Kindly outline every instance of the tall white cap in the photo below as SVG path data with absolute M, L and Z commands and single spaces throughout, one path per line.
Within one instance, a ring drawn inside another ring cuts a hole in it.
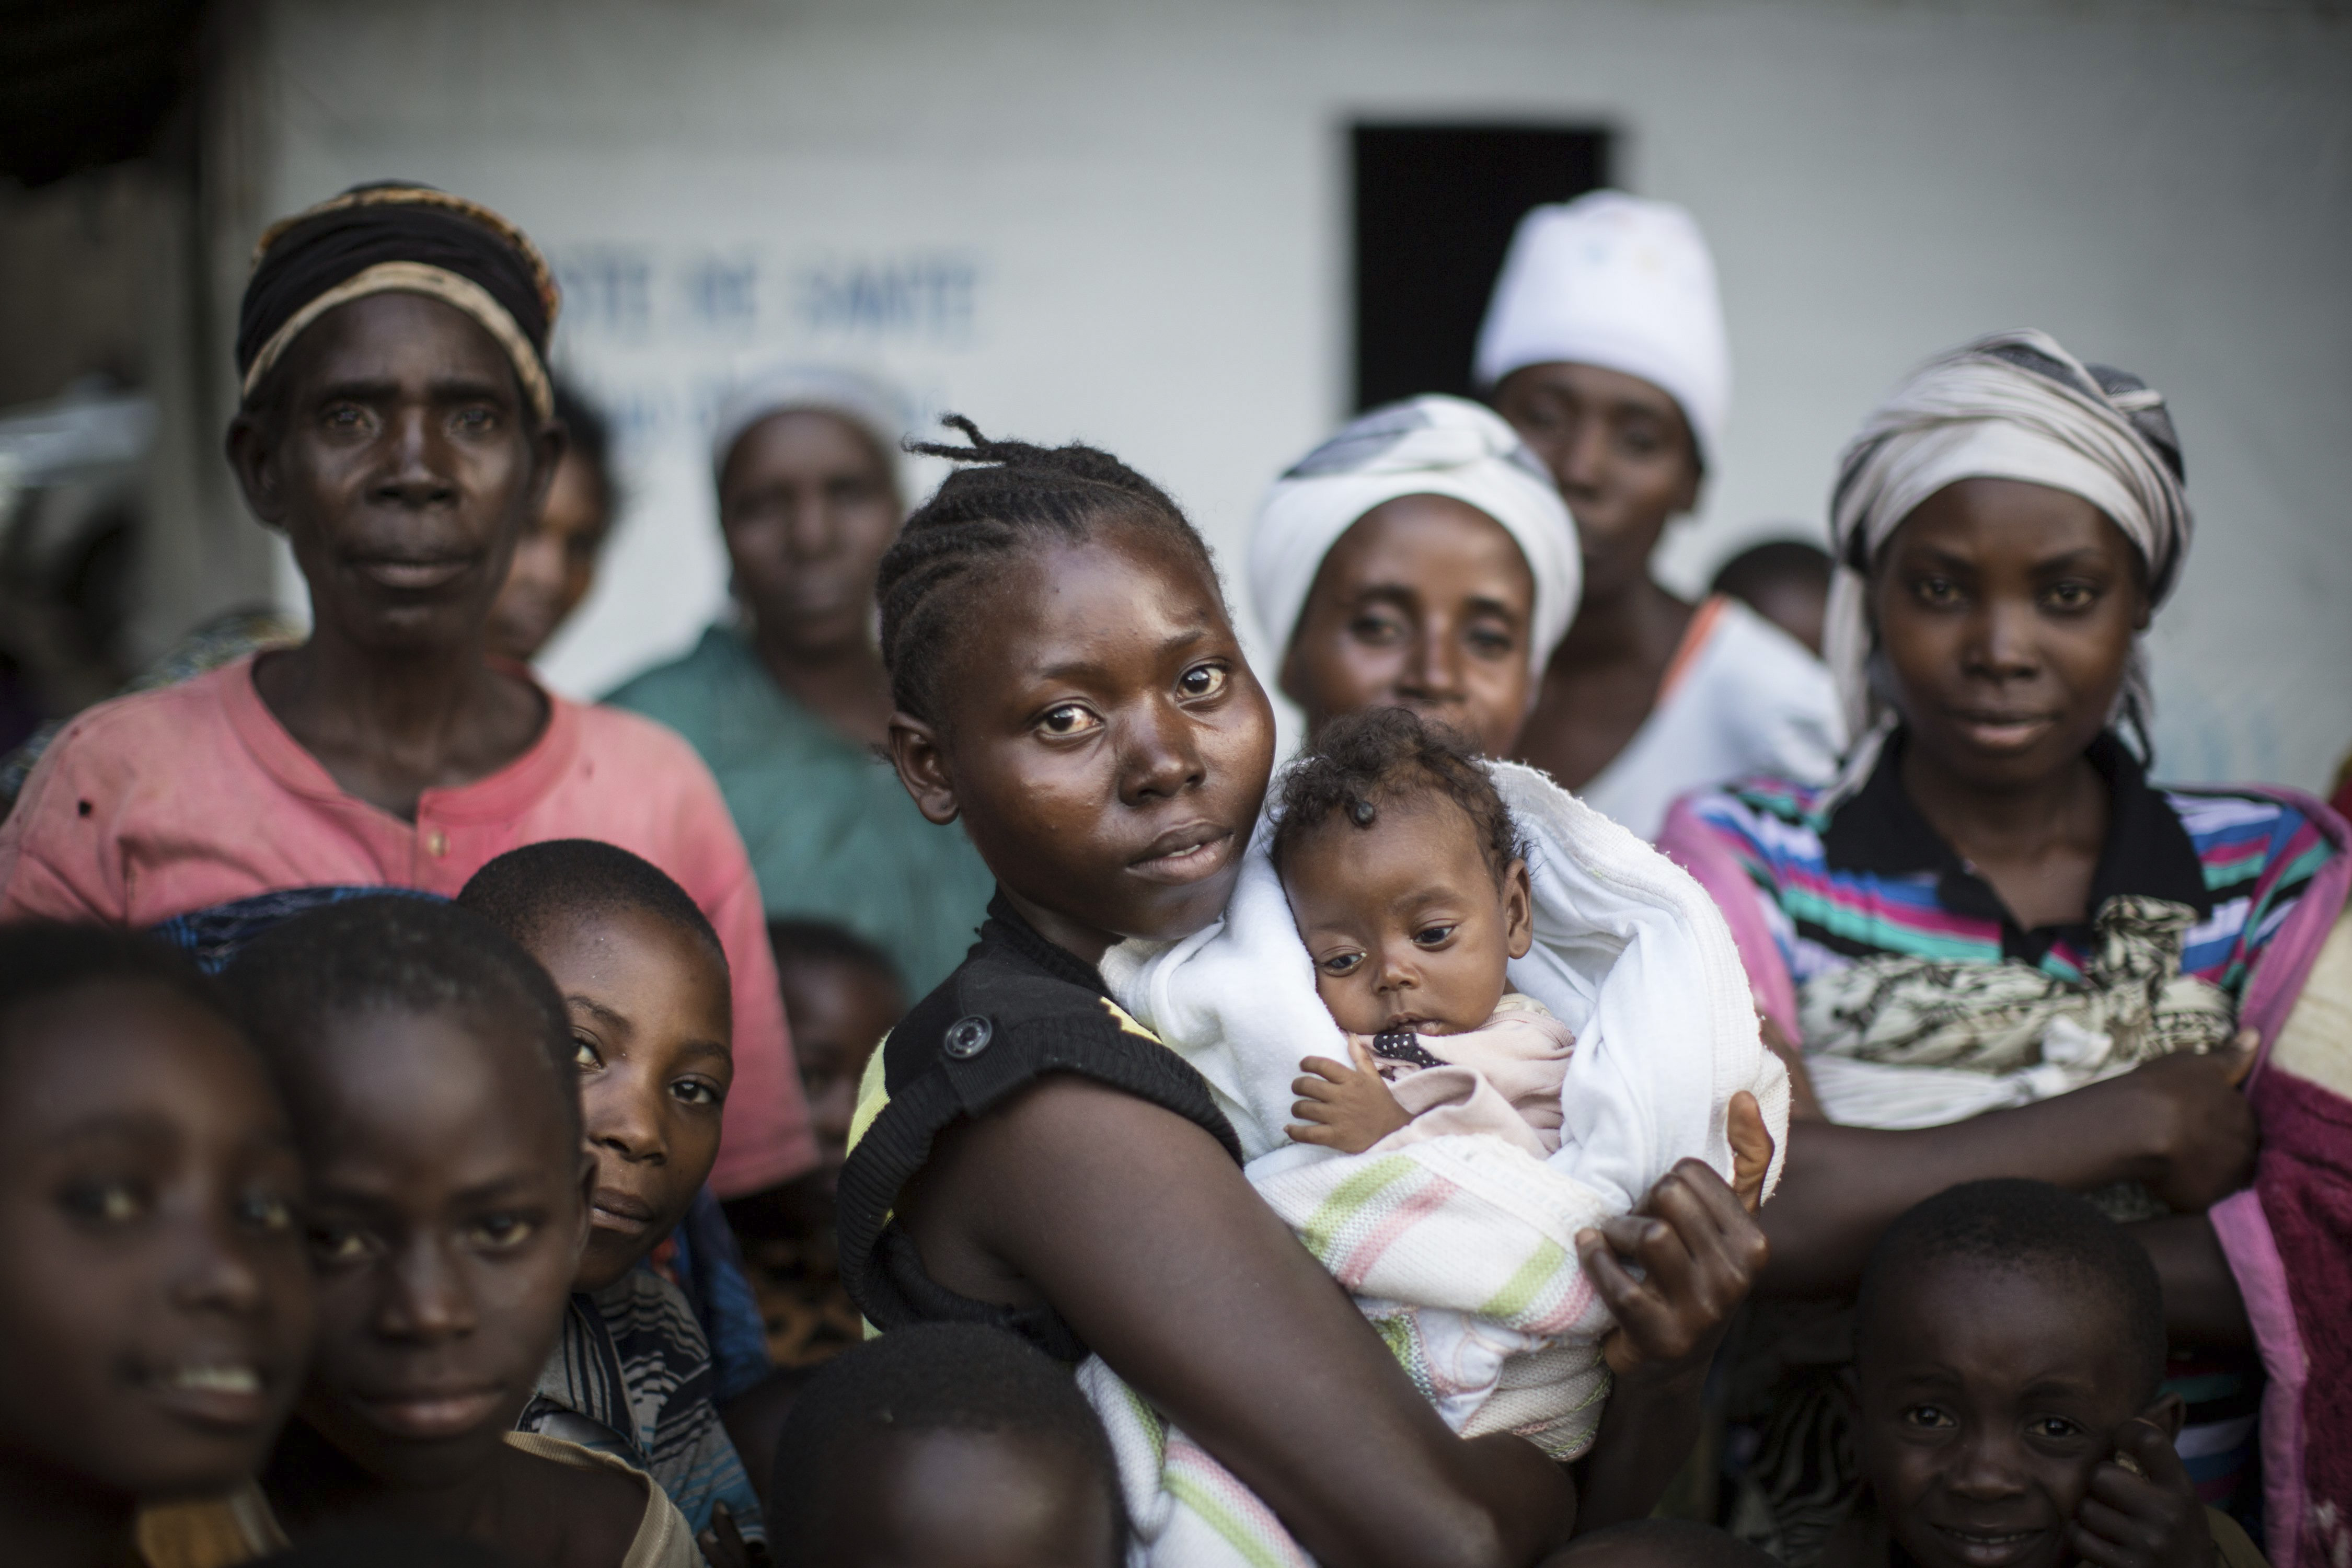
M 1504 263 L 1479 335 L 1475 367 L 1477 384 L 1488 389 L 1528 364 L 1568 362 L 1591 364 L 1651 381 L 1675 399 L 1692 430 L 1702 465 L 1713 469 L 1729 413 L 1731 376 L 1727 340 L 1712 257 L 1695 218 L 1681 206 L 1601 190 L 1567 204 L 1538 206 L 1523 216 Z

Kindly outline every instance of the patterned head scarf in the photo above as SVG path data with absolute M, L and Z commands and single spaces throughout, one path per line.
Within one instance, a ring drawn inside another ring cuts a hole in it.
M 1506 421 L 1480 405 L 1444 395 L 1428 395 L 1388 405 L 1360 416 L 1303 458 L 1275 484 L 1261 509 L 1249 539 L 1248 574 L 1253 603 L 1268 644 L 1285 657 L 1323 560 L 1359 518 L 1388 500 L 1428 493 L 1461 500 L 1491 517 L 1517 542 L 1535 584 L 1528 652 L 1532 669 L 1541 672 L 1573 618 L 1580 590 L 1580 553 L 1573 521 L 1550 477 Z
M 360 185 L 272 226 L 260 238 L 240 310 L 236 352 L 244 398 L 249 400 L 302 331 L 337 306 L 376 293 L 396 291 L 424 294 L 457 308 L 482 325 L 507 353 L 532 411 L 542 423 L 553 416 L 553 395 L 546 366 L 547 349 L 561 300 L 544 258 L 520 229 L 485 206 L 430 187 L 407 184 Z
M 2130 374 L 2078 361 L 2045 332 L 2021 330 L 1995 333 L 1933 360 L 1908 378 L 1871 415 L 1843 453 L 1831 506 L 1835 571 L 1829 603 L 1824 654 L 1836 679 L 1850 734 L 1864 738 L 1855 753 L 1873 755 L 1894 722 L 1890 704 L 1872 680 L 1877 644 L 1866 613 L 1867 579 L 1877 552 L 1913 510 L 1948 485 L 1970 477 L 2019 479 L 2074 493 L 2097 506 L 2129 539 L 2146 563 L 2151 605 L 2161 605 L 2177 583 L 2193 532 L 2179 447 L 2161 395 Z M 2144 648 L 2136 642 L 2112 721 L 2145 732 L 2153 710 Z

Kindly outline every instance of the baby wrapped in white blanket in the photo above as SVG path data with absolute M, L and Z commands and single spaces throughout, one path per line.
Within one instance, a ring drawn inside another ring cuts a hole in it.
M 1538 1003 L 1574 1040 L 1559 1067 L 1557 1136 L 1529 1140 L 1411 1126 L 1391 1098 L 1389 1125 L 1367 1142 L 1364 1125 L 1319 1142 L 1294 1141 L 1344 1121 L 1345 1079 L 1380 1079 L 1318 996 L 1316 967 L 1270 856 L 1273 825 L 1262 823 L 1223 921 L 1175 944 L 1125 943 L 1107 955 L 1101 971 L 1120 1005 L 1201 1071 L 1240 1137 L 1253 1185 L 1346 1288 L 1453 1428 L 1467 1436 L 1511 1430 L 1565 1459 L 1589 1448 L 1609 1386 L 1601 1342 L 1614 1324 L 1577 1260 L 1576 1236 L 1631 1209 L 1681 1158 L 1695 1157 L 1733 1178 L 1726 1116 L 1734 1094 L 1754 1094 L 1776 1144 L 1765 1191 L 1779 1178 L 1789 1099 L 1785 1068 L 1761 1045 L 1745 974 L 1714 902 L 1689 877 L 1642 841 L 1522 765 L 1483 763 L 1527 847 L 1524 952 L 1508 961 L 1508 989 Z M 1264 1505 L 1095 1360 L 1080 1374 L 1119 1452 L 1140 1563 L 1305 1561 Z M 1320 1055 L 1329 1071 L 1297 1079 L 1302 1057 Z M 1408 1035 L 1443 1061 L 1444 1035 Z M 1294 1092 L 1316 1080 L 1332 1087 L 1328 1100 Z M 1410 1025 L 1423 1010 L 1408 1003 L 1389 1012 Z

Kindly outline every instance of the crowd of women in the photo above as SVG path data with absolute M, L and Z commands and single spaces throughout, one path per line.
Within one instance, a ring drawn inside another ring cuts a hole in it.
M 496 912 L 480 879 L 529 845 L 596 840 L 680 890 L 722 961 L 723 1128 L 673 1214 L 597 1196 L 583 1225 L 633 1237 L 679 1311 L 613 1318 L 613 1275 L 581 1264 L 575 1301 L 611 1332 L 546 1322 L 551 1371 L 489 1415 L 562 1447 L 593 1340 L 638 1409 L 699 1410 L 693 1465 L 660 1469 L 675 1435 L 607 1446 L 668 1488 L 687 1528 L 620 1534 L 634 1564 L 698 1535 L 712 1560 L 883 1561 L 794 1542 L 810 1439 L 793 1435 L 805 1359 L 945 1320 L 1076 1362 L 1115 1444 L 1137 1561 L 1184 1563 L 1138 1499 L 1165 1495 L 1224 1529 L 1238 1563 L 1534 1563 L 1582 1535 L 1665 1510 L 1803 1567 L 1831 1560 L 1872 1484 L 1853 1413 L 1854 1292 L 1888 1227 L 1948 1188 L 2022 1177 L 2088 1195 L 2155 1268 L 2186 1486 L 2247 1525 L 2282 1568 L 2341 1564 L 2352 1548 L 2352 1417 L 2331 1394 L 2352 1372 L 2352 843 L 2330 806 L 2286 788 L 2154 784 L 2146 631 L 2189 568 L 2185 447 L 2156 388 L 2027 330 L 1923 355 L 1836 458 L 1822 656 L 1740 597 L 1678 598 L 1651 574 L 1653 552 L 1723 462 L 1732 374 L 1712 258 L 1688 213 L 1607 191 L 1526 216 L 1475 349 L 1480 402 L 1432 394 L 1362 414 L 1273 479 L 1238 567 L 1275 688 L 1303 713 L 1308 749 L 1361 713 L 1402 708 L 1465 754 L 1528 763 L 1599 814 L 1633 836 L 1582 839 L 1708 896 L 1793 1109 L 1742 1110 L 1572 1246 L 1616 1332 L 1576 1458 L 1438 1418 L 1431 1386 L 1269 1206 L 1240 1100 L 1118 984 L 1126 963 L 1234 923 L 1276 765 L 1272 716 L 1205 545 L 1165 492 L 1108 453 L 963 433 L 935 495 L 908 494 L 907 414 L 890 388 L 844 368 L 782 364 L 740 381 L 715 415 L 709 456 L 733 605 L 685 656 L 585 704 L 544 689 L 526 663 L 585 595 L 618 494 L 601 421 L 549 373 L 558 292 L 530 239 L 488 208 L 423 186 L 351 190 L 265 233 L 240 313 L 229 458 L 254 516 L 288 539 L 312 602 L 308 634 L 184 659 L 170 681 L 87 710 L 50 741 L 0 830 L 0 920 L 157 931 L 235 982 L 222 1015 L 265 1044 L 325 937 L 451 952 L 451 936 L 327 912 L 392 888 Z M 15 1538 L 97 1541 L 54 1562 L 113 1562 L 132 1531 L 152 1562 L 232 1562 L 337 1524 L 407 1520 L 551 1563 L 624 1561 L 522 1529 L 492 1466 L 336 1514 L 336 1466 L 377 1467 L 313 1371 L 240 1525 L 159 1524 L 159 1508 L 234 1478 L 146 1475 L 95 1437 L 53 1453 L 29 1375 L 0 1373 L 0 1508 Z M 559 983 L 577 1037 L 610 975 L 518 917 L 509 932 Z M 589 1097 L 590 1152 L 645 1166 L 691 1162 L 603 1115 Z M 0 986 L 0 1043 L 24 1052 L 34 1003 L 65 982 L 24 973 Z M 315 1184 L 308 1116 L 334 1100 L 316 1063 L 280 1084 Z M 956 1363 L 1023 1410 L 1053 1403 L 969 1345 Z M 1540 835 L 1530 853 L 1539 952 L 1576 942 L 1549 910 Z M 454 1291 L 427 1259 L 401 1265 L 409 1317 Z M 39 1360 L 38 1318 L 11 1306 L 0 1361 Z M 638 872 L 542 873 L 593 902 Z M 1953 1562 L 2051 1563 L 1983 1537 Z M 99 1521 L 80 1538 L 31 1522 L 69 1506 Z

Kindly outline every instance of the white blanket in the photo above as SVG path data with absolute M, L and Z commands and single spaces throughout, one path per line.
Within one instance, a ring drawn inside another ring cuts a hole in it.
M 1731 1179 L 1726 1113 L 1734 1093 L 1754 1093 L 1777 1144 L 1766 1192 L 1780 1175 L 1790 1099 L 1785 1068 L 1761 1044 L 1746 977 L 1723 919 L 1698 883 L 1643 841 L 1523 765 L 1487 764 L 1532 849 L 1537 941 L 1508 978 L 1572 1027 L 1579 1041 L 1563 1082 L 1561 1147 L 1543 1162 L 1497 1138 L 1447 1136 L 1384 1153 L 1345 1154 L 1286 1139 L 1299 1061 L 1309 1054 L 1346 1058 L 1344 1039 L 1315 993 L 1312 967 L 1265 850 L 1268 826 L 1262 823 L 1223 921 L 1176 944 L 1127 942 L 1106 956 L 1101 972 L 1119 1004 L 1202 1072 L 1239 1135 L 1250 1181 L 1359 1301 L 1401 1361 L 1457 1432 L 1517 1431 L 1562 1458 L 1589 1447 L 1608 1387 L 1600 1342 L 1612 1323 L 1575 1258 L 1575 1235 L 1633 1206 L 1679 1159 L 1696 1156 Z M 1096 1361 L 1080 1375 L 1118 1449 L 1138 1537 L 1137 1563 L 1305 1562 L 1262 1504 Z

